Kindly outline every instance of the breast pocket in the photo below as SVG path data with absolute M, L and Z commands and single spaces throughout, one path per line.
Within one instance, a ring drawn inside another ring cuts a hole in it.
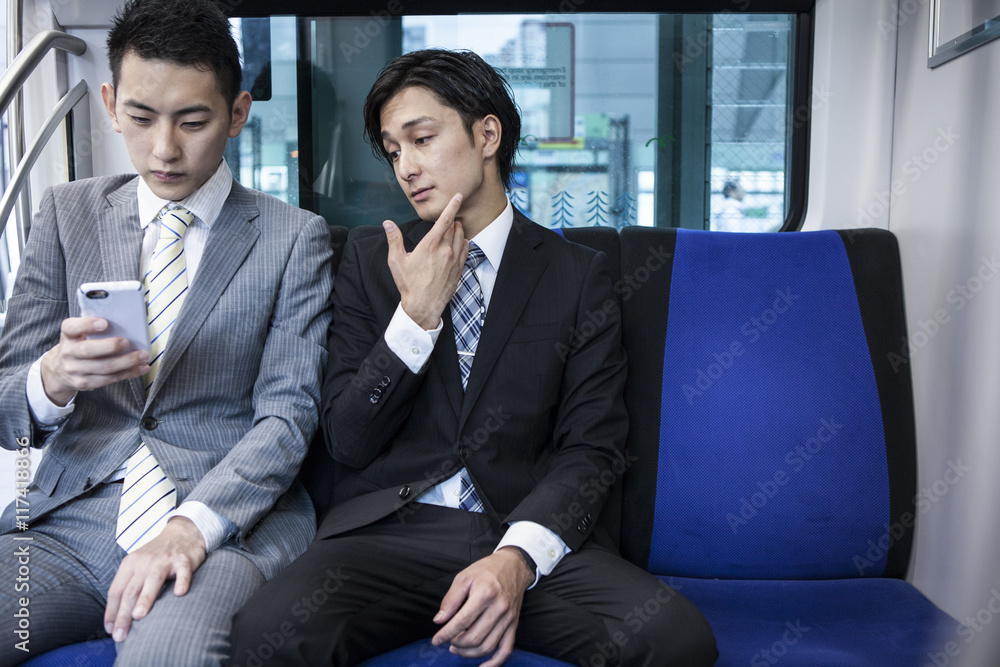
M 561 386 L 562 370 L 565 362 L 568 336 L 567 326 L 561 322 L 516 327 L 512 332 L 504 352 L 493 374 L 501 386 L 501 395 L 510 396 L 519 401 L 524 400 L 532 409 L 539 409 L 557 400 Z
M 65 470 L 65 467 L 51 455 L 47 455 L 43 459 L 32 481 L 31 487 L 32 487 L 51 497 L 55 489 L 58 482 Z
M 567 326 L 561 322 L 549 323 L 516 327 L 512 332 L 508 342 L 509 346 L 522 343 L 529 343 L 543 341 L 552 341 L 554 344 L 563 338 L 563 333 Z

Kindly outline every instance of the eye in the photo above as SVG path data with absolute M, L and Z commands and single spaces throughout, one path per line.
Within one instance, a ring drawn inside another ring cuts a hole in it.
M 423 136 L 416 138 L 414 142 L 417 145 L 422 145 L 428 142 L 432 137 L 433 136 Z
M 189 129 L 199 129 L 207 124 L 207 121 L 190 121 L 182 124 L 184 128 Z
M 133 122 L 140 125 L 149 123 L 150 119 L 145 117 L 133 115 L 129 115 L 129 116 Z

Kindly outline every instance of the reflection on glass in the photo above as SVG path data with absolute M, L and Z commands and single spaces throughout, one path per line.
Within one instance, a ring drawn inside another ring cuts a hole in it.
M 298 55 L 295 17 L 276 17 L 269 19 L 233 19 L 233 32 L 242 53 L 244 74 L 243 88 L 250 91 L 253 98 L 249 119 L 242 134 L 228 143 L 225 156 L 235 178 L 245 186 L 263 191 L 293 205 L 299 205 L 298 78 Z

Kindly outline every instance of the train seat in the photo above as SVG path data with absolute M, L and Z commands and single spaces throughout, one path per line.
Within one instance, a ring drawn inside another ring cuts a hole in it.
M 622 554 L 672 584 L 703 611 L 717 634 L 721 667 L 740 664 L 917 665 L 952 639 L 958 624 L 905 581 L 917 512 L 914 418 L 898 249 L 892 234 L 881 230 L 745 234 L 626 227 L 621 234 L 624 338 L 630 364 L 626 400 L 630 415 L 622 532 Z M 654 614 L 660 601 L 650 601 L 637 614 Z
M 39 655 L 22 663 L 22 667 L 113 667 L 117 653 L 112 639 L 106 638 L 64 646 Z
M 905 581 L 917 514 L 914 416 L 898 250 L 894 236 L 878 229 L 784 234 L 734 234 L 628 227 L 619 235 L 608 229 L 566 229 L 564 236 L 607 252 L 617 273 L 629 370 L 626 399 L 631 421 L 623 485 L 606 509 L 613 526 L 620 521 L 622 554 L 669 583 L 703 610 L 715 631 L 720 651 L 719 666 L 786 664 L 847 665 L 922 664 L 953 639 L 958 624 Z M 32 667 L 80 664 L 110 667 L 115 656 L 111 639 L 60 648 L 26 663 Z M 472 665 L 423 640 L 368 661 L 364 667 L 388 667 L 401 664 Z M 565 663 L 517 650 L 507 664 L 513 667 L 554 667 Z M 649 600 L 637 605 L 636 623 L 670 601 Z M 352 230 L 352 237 L 382 231 L 377 228 Z

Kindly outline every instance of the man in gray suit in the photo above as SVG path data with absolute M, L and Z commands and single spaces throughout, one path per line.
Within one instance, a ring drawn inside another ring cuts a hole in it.
M 304 488 L 294 480 L 315 428 L 331 290 L 329 236 L 324 220 L 235 183 L 222 157 L 227 139 L 238 136 L 249 114 L 250 94 L 240 91 L 240 59 L 225 16 L 207 0 L 132 0 L 119 14 L 107 40 L 114 84 L 103 84 L 101 94 L 115 129 L 121 133 L 138 174 L 90 179 L 46 191 L 19 270 L 0 349 L 0 445 L 9 449 L 45 448 L 44 460 L 0 519 L 0 596 L 3 636 L 0 664 L 13 664 L 55 647 L 111 634 L 118 643 L 118 665 L 216 665 L 226 656 L 231 616 L 257 588 L 305 550 L 315 531 L 315 517 Z M 93 338 L 109 326 L 106 320 L 81 316 L 75 297 L 82 282 L 141 280 L 146 288 L 153 355 L 129 349 L 124 338 Z

